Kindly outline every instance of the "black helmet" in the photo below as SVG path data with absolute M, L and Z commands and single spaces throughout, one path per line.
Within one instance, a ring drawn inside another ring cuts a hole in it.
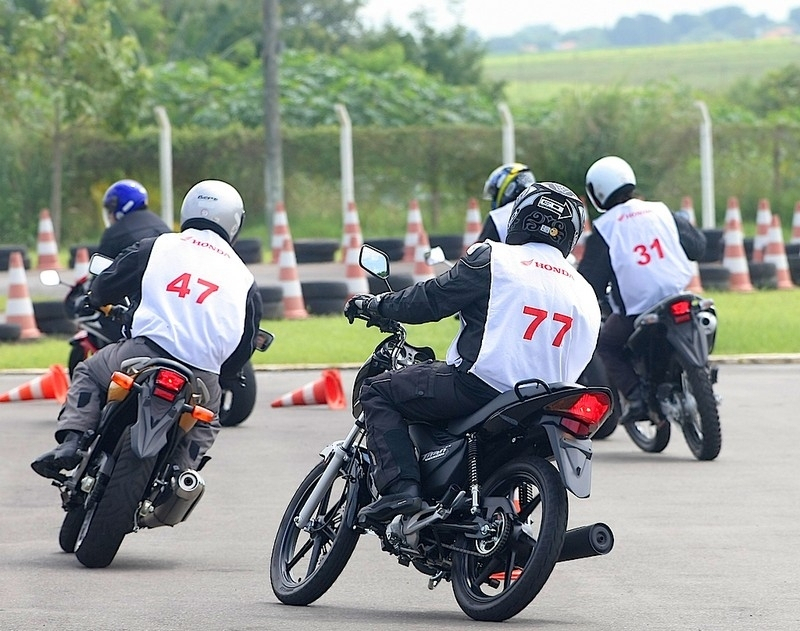
M 484 185 L 483 198 L 491 201 L 491 206 L 493 210 L 514 201 L 525 188 L 536 181 L 533 173 L 527 165 L 520 163 L 509 163 L 497 167 L 488 177 Z
M 543 182 L 530 185 L 518 196 L 514 204 L 508 225 L 508 232 L 505 242 L 514 246 L 530 242 L 539 242 L 551 245 L 559 249 L 566 258 L 577 242 L 583 230 L 586 215 L 584 205 L 574 192 L 562 185 L 554 182 Z

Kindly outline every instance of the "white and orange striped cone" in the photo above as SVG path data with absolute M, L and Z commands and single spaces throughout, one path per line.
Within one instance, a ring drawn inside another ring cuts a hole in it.
M 346 254 L 346 250 L 351 247 L 351 236 L 356 235 L 359 249 L 363 242 L 363 238 L 360 226 L 359 214 L 356 205 L 354 201 L 349 201 L 347 205 L 344 221 L 342 243 L 342 259 L 344 260 Z
M 37 325 L 31 299 L 28 292 L 27 277 L 22 256 L 18 250 L 9 254 L 8 285 L 8 297 L 6 305 L 6 324 L 18 324 L 20 328 L 20 339 L 37 339 L 43 336 Z
M 767 263 L 775 264 L 778 289 L 794 289 L 783 239 L 781 223 L 779 214 L 772 215 L 772 220 L 768 235 L 768 241 L 765 250 L 763 261 Z
M 463 244 L 462 253 L 464 253 L 479 239 L 482 229 L 482 220 L 479 207 L 478 202 L 475 198 L 470 198 L 466 214 L 465 230 Z
M 275 210 L 273 217 L 272 236 L 271 240 L 272 262 L 276 264 L 280 264 L 280 259 L 281 253 L 284 247 L 284 242 L 287 237 L 291 240 L 291 236 L 288 223 L 288 218 L 283 201 L 278 201 Z
M 772 215 L 769 201 L 765 199 L 760 199 L 758 205 L 756 217 L 756 233 L 753 242 L 752 261 L 758 263 L 764 262 L 765 249 L 770 239 L 769 233 L 771 228 L 772 220 Z
M 403 262 L 414 262 L 416 258 L 416 250 L 419 243 L 421 233 L 424 232 L 421 213 L 417 199 L 412 199 L 409 205 L 407 217 L 407 223 L 406 232 L 404 240 Z
M 87 247 L 81 247 L 76 250 L 73 268 L 73 276 L 75 283 L 80 282 L 88 275 L 89 267 L 89 252 Z
M 40 213 L 40 217 L 38 225 L 37 254 L 38 256 L 37 269 L 44 270 L 61 269 L 58 254 L 58 247 L 56 242 L 53 223 L 48 209 L 43 209 Z
M 61 404 L 65 402 L 69 385 L 67 373 L 63 366 L 56 364 L 50 366 L 46 373 L 0 395 L 0 402 L 10 402 L 43 399 L 54 399 Z
M 725 226 L 723 236 L 724 241 L 723 266 L 730 271 L 729 289 L 733 291 L 748 292 L 754 289 L 750 278 L 749 269 L 744 246 L 740 209 L 736 197 L 731 197 L 728 201 L 725 220 Z
M 796 243 L 800 243 L 800 201 L 796 202 L 796 203 L 793 215 L 791 236 L 790 243 L 794 244 Z
M 574 260 L 574 265 L 577 265 L 581 261 L 585 248 L 585 242 L 592 233 L 591 224 L 587 215 L 584 222 L 584 227 L 581 234 L 571 253 Z
M 301 319 L 309 317 L 302 294 L 302 288 L 299 277 L 293 243 L 290 236 L 286 236 L 279 258 L 279 281 L 282 287 L 283 297 L 284 317 L 288 319 Z
M 345 270 L 345 276 L 348 288 L 348 298 L 358 294 L 364 294 L 369 293 L 369 285 L 365 271 L 359 264 L 360 249 L 363 244 L 360 231 L 358 232 L 351 232 L 349 235 L 349 242 L 344 252 Z
M 435 277 L 435 273 L 433 267 L 427 263 L 425 255 L 430 251 L 430 245 L 427 233 L 423 230 L 420 234 L 419 243 L 416 248 L 412 278 L 414 283 L 430 279 Z
M 332 369 L 323 371 L 320 378 L 307 384 L 302 387 L 283 395 L 271 403 L 271 407 L 283 407 L 305 405 L 327 404 L 330 409 L 343 409 L 345 405 L 345 397 L 339 370 Z
M 693 271 L 692 277 L 687 285 L 686 290 L 695 293 L 700 294 L 704 291 L 701 280 L 698 261 L 689 261 Z M 692 226 L 696 226 L 696 221 L 692 198 L 689 196 L 683 196 L 681 203 L 680 212 L 685 216 Z

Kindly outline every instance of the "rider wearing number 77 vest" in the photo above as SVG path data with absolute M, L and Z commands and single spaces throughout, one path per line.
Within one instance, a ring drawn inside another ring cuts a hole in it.
M 625 160 L 616 156 L 606 156 L 592 164 L 586 174 L 586 193 L 600 215 L 593 223 L 593 232 L 587 240 L 578 271 L 589 281 L 599 300 L 605 301 L 609 287 L 608 300 L 612 312 L 602 327 L 597 349 L 612 383 L 625 397 L 629 405 L 620 418 L 620 423 L 633 422 L 647 418 L 647 406 L 636 374 L 624 347 L 633 330 L 635 317 L 665 298 L 684 290 L 690 282 L 693 272 L 690 261 L 699 259 L 705 249 L 705 236 L 684 217 L 672 213 L 663 202 L 646 201 L 635 196 L 636 177 L 631 167 Z
M 530 184 L 516 199 L 509 221 L 505 243 L 490 241 L 475 244 L 447 272 L 399 291 L 373 296 L 354 296 L 345 305 L 345 316 L 375 315 L 411 324 L 437 321 L 458 312 L 461 326 L 449 349 L 445 361 L 430 361 L 386 372 L 366 380 L 360 393 L 369 451 L 375 456 L 374 482 L 382 497 L 360 511 L 360 518 L 383 521 L 397 514 L 410 514 L 420 508 L 420 470 L 405 419 L 445 426 L 449 419 L 466 417 L 521 380 L 537 378 L 547 382 L 576 381 L 594 352 L 600 324 L 600 310 L 590 286 L 566 259 L 581 234 L 585 217 L 584 205 L 572 191 L 556 182 Z
M 235 375 L 252 355 L 261 316 L 261 301 L 253 275 L 235 252 L 231 244 L 239 233 L 245 213 L 242 198 L 232 185 L 217 180 L 206 180 L 195 185 L 184 198 L 181 210 L 181 231 L 144 239 L 123 251 L 108 268 L 95 278 L 88 297 L 91 307 L 122 303 L 127 296 L 132 302 L 129 318 L 131 338 L 105 347 L 76 366 L 65 404 L 59 415 L 56 434 L 57 446 L 31 463 L 35 471 L 46 477 L 56 477 L 61 469 L 73 469 L 81 461 L 76 449 L 82 433 L 97 426 L 111 376 L 125 360 L 134 357 L 168 357 L 189 365 L 208 388 L 210 399 L 202 405 L 218 413 L 221 395 L 218 377 Z M 199 469 L 219 430 L 219 421 L 211 423 L 197 423 L 182 441 L 178 466 Z

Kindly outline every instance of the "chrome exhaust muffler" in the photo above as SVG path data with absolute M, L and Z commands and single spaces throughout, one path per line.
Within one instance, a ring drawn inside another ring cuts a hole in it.
M 139 513 L 139 527 L 153 528 L 166 525 L 173 526 L 186 520 L 204 492 L 205 484 L 203 479 L 198 472 L 188 468 L 172 479 L 170 487 L 166 488 L 153 503 L 145 501 Z

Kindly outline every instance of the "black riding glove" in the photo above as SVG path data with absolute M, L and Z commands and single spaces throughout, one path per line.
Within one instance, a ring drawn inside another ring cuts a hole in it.
M 357 294 L 347 301 L 344 308 L 344 315 L 352 325 L 355 318 L 360 317 L 369 320 L 376 316 L 380 316 L 379 307 L 382 295 L 375 296 L 368 294 Z
M 92 305 L 88 294 L 78 299 L 75 304 L 77 317 L 86 319 L 92 316 L 99 316 L 97 309 Z

